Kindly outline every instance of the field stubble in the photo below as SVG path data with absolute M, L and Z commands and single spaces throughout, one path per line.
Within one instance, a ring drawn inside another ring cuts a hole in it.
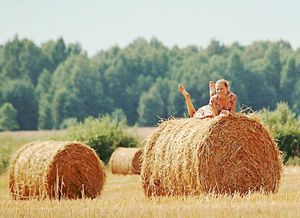
M 249 194 L 241 198 L 239 195 L 229 196 L 223 196 L 206 195 L 183 197 L 164 197 L 148 199 L 144 196 L 140 178 L 138 175 L 124 176 L 113 175 L 107 171 L 107 179 L 101 196 L 95 199 L 67 200 L 57 201 L 59 200 L 36 200 L 20 201 L 12 200 L 8 191 L 8 173 L 0 175 L 0 217 L 300 217 L 300 167 L 285 167 L 278 194 L 272 194 L 266 195 L 259 193 Z M 140 129 L 134 132 L 141 134 L 142 139 L 154 130 L 150 129 Z M 39 138 L 35 135 L 30 137 L 35 138 Z M 10 135 L 5 136 L 10 138 Z M 27 133 L 21 133 L 26 135 Z
M 73 200 L 64 200 L 60 201 L 54 200 L 42 200 L 16 201 L 11 199 L 8 192 L 7 183 L 8 179 L 6 174 L 0 177 L 2 186 L 0 190 L 0 216 L 3 217 L 212 217 L 300 217 L 300 167 L 286 167 L 278 194 L 265 195 L 260 193 L 249 194 L 243 197 L 238 195 L 230 196 L 225 196 L 203 195 L 192 197 L 164 197 L 149 199 L 145 198 L 143 192 L 141 185 L 140 177 L 136 175 L 132 176 L 119 176 L 108 173 L 107 181 L 101 196 L 93 200 L 89 199 Z

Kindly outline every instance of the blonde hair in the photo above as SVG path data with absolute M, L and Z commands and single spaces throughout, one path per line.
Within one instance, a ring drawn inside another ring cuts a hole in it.
M 232 91 L 230 91 L 230 86 L 228 81 L 224 79 L 220 79 L 215 83 L 218 84 L 216 83 L 222 84 L 227 88 L 228 92 L 227 94 L 228 94 Z

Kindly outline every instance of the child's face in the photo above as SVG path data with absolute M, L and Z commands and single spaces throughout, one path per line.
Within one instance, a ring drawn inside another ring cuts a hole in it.
M 217 83 L 216 86 L 216 92 L 218 96 L 223 96 L 227 95 L 228 91 L 228 90 L 224 84 L 222 83 Z

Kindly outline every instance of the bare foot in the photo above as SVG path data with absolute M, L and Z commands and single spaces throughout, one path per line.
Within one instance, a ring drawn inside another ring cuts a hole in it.
M 178 88 L 179 93 L 182 94 L 186 99 L 186 97 L 190 97 L 190 94 L 186 91 L 184 86 L 180 84 Z
M 210 96 L 216 95 L 215 94 L 216 92 L 215 85 L 214 81 L 210 81 L 209 84 L 209 90 Z

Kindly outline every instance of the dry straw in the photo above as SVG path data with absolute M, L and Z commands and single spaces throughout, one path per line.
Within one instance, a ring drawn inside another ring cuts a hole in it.
M 109 163 L 110 168 L 112 173 L 115 174 L 121 174 L 125 175 L 130 174 L 140 174 L 141 169 L 140 160 L 142 153 L 143 148 L 132 148 L 118 147 L 113 153 L 110 158 Z
M 267 193 L 271 192 L 275 193 L 278 191 L 282 170 L 282 158 L 277 146 L 267 129 L 261 124 L 259 120 L 240 114 L 233 114 L 220 121 L 216 118 L 210 119 L 198 119 L 192 118 L 172 119 L 161 123 L 154 133 L 148 139 L 143 154 L 141 175 L 145 196 L 192 195 L 197 195 L 202 193 L 231 194 L 238 193 L 242 195 L 255 191 L 261 191 Z
M 98 157 L 93 149 L 79 142 L 59 141 L 48 141 L 44 142 L 32 142 L 21 147 L 15 154 L 11 162 L 9 177 L 9 186 L 10 192 L 14 199 L 30 199 L 35 198 L 42 199 L 46 198 L 57 199 L 66 198 L 73 199 L 85 197 L 94 198 L 99 195 L 103 187 L 105 180 L 105 175 L 104 166 L 102 162 Z

